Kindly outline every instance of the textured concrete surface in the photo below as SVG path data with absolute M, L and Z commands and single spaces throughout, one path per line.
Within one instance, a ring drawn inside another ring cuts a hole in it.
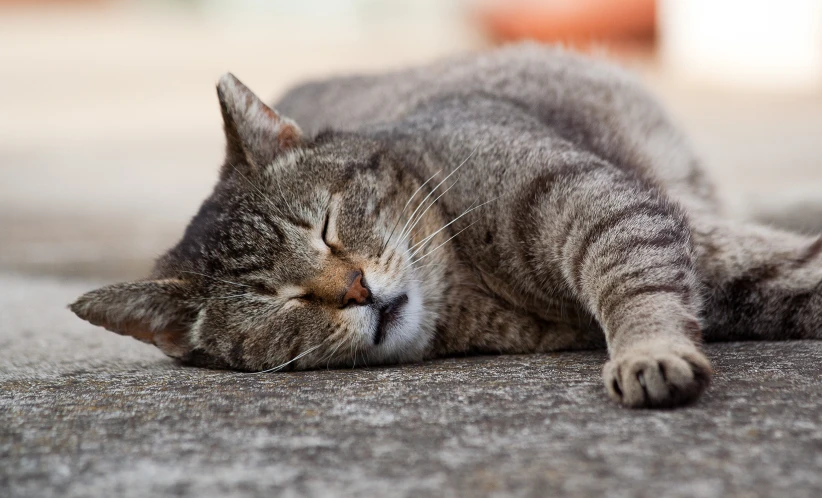
M 674 411 L 629 411 L 608 402 L 598 376 L 605 352 L 584 352 L 547 355 L 464 358 L 397 367 L 270 374 L 247 374 L 180 367 L 141 343 L 96 329 L 70 317 L 62 305 L 95 284 L 0 276 L 0 496 L 222 496 L 236 494 L 279 496 L 706 496 L 820 496 L 822 492 L 822 342 L 744 343 L 712 345 L 707 349 L 716 369 L 715 384 L 696 406 Z M 41 308 L 27 306 L 36 299 Z
M 232 23 L 197 16 L 153 18 L 107 11 L 98 15 L 13 15 L 4 11 L 0 26 L 0 58 L 0 370 L 0 498 L 22 496 L 268 495 L 447 496 L 822 496 L 822 342 L 711 345 L 707 350 L 716 368 L 715 383 L 697 406 L 670 412 L 629 412 L 608 402 L 598 379 L 604 351 L 543 356 L 455 359 L 402 367 L 258 375 L 181 368 L 149 347 L 90 326 L 70 315 L 64 305 L 98 284 L 142 276 L 156 255 L 173 242 L 215 180 L 224 144 L 213 84 L 222 72 L 232 70 L 261 94 L 273 97 L 297 80 L 327 73 L 401 66 L 481 45 L 456 24 L 412 16 L 400 27 L 367 20 L 354 26 L 332 16 L 299 26 L 287 19 L 263 18 Z M 684 87 L 649 61 L 642 74 L 692 136 L 722 188 L 743 210 L 762 203 L 822 199 L 822 94 L 768 96 L 738 91 Z

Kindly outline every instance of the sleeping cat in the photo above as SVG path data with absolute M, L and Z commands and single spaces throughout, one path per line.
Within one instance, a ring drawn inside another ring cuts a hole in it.
M 450 355 L 541 352 L 606 347 L 611 355 L 602 372 L 609 397 L 629 407 L 677 406 L 695 400 L 711 381 L 711 365 L 699 348 L 701 340 L 822 338 L 822 240 L 727 219 L 684 136 L 633 78 L 614 67 L 552 48 L 521 45 L 384 75 L 345 77 L 298 86 L 271 109 L 231 74 L 221 77 L 217 89 L 228 146 L 218 184 L 187 228 L 181 241 L 159 260 L 149 279 L 112 285 L 85 294 L 70 307 L 82 319 L 154 345 L 168 355 L 194 365 L 254 371 L 400 363 Z

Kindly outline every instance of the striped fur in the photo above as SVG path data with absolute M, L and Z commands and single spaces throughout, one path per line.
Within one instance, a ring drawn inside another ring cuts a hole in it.
M 450 355 L 542 352 L 607 346 L 611 357 L 603 369 L 606 390 L 614 400 L 631 407 L 674 406 L 694 401 L 711 381 L 711 366 L 700 350 L 701 340 L 819 338 L 822 315 L 822 240 L 726 220 L 696 156 L 656 102 L 628 75 L 608 65 L 549 48 L 523 45 L 385 75 L 345 77 L 301 85 L 286 94 L 275 107 L 293 122 L 268 108 L 232 77 L 220 88 L 229 149 L 221 180 L 178 245 L 160 260 L 149 284 L 132 283 L 83 296 L 72 308 L 83 318 L 150 342 L 166 322 L 195 330 L 173 344 L 189 344 L 184 359 L 192 363 L 253 370 L 403 362 Z M 352 271 L 360 272 L 371 297 L 353 308 L 337 302 Z M 176 316 L 168 295 L 180 295 L 178 308 L 185 319 L 145 318 L 152 309 Z M 401 303 L 400 320 L 382 330 L 389 303 Z M 156 291 L 162 281 L 186 282 L 185 291 Z

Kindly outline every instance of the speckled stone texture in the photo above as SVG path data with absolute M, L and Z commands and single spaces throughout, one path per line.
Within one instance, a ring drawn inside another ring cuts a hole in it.
M 714 385 L 696 406 L 672 411 L 630 411 L 609 403 L 600 382 L 604 351 L 525 356 L 462 358 L 399 367 L 272 374 L 246 374 L 181 367 L 139 342 L 94 328 L 72 317 L 63 305 L 96 284 L 0 276 L 0 496 L 215 496 L 238 495 L 293 496 L 686 496 L 822 496 L 822 342 L 742 343 L 711 345 L 707 349 L 716 369 Z

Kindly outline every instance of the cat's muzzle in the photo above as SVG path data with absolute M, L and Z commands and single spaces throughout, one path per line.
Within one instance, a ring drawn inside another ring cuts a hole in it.
M 380 304 L 378 310 L 379 315 L 376 329 L 373 338 L 374 345 L 379 345 L 385 338 L 389 327 L 399 319 L 402 315 L 402 311 L 409 300 L 408 295 L 404 293 Z

